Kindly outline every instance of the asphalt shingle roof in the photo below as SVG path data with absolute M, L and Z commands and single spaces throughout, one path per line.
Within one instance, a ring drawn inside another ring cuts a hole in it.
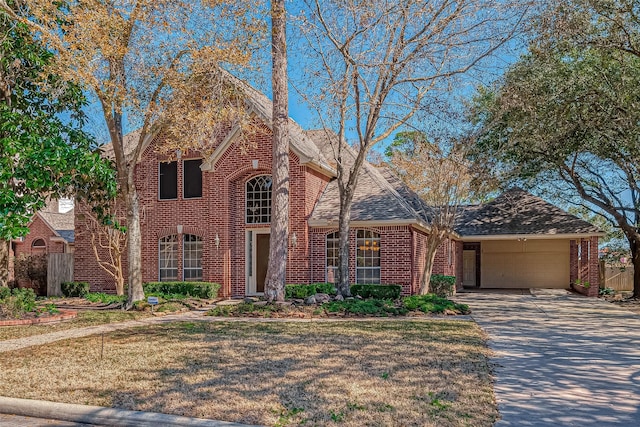
M 415 200 L 408 196 L 409 191 L 404 184 L 395 181 L 391 183 L 382 173 L 390 173 L 365 162 L 359 173 L 357 185 L 352 204 L 351 221 L 391 221 L 424 222 L 425 218 L 421 211 L 422 206 L 414 205 Z M 324 223 L 337 222 L 340 205 L 338 184 L 336 180 L 331 180 L 316 205 L 310 219 L 310 223 Z M 335 135 L 323 130 L 306 131 L 307 136 L 312 138 L 325 158 L 334 166 L 336 163 L 331 140 L 335 141 Z M 349 148 L 343 151 L 343 160 L 349 167 L 356 156 Z
M 45 210 L 41 211 L 38 213 L 50 227 L 69 243 L 74 243 L 74 209 L 64 213 L 52 212 Z
M 523 234 L 532 235 L 581 234 L 597 234 L 601 232 L 599 228 L 519 188 L 515 188 L 505 192 L 491 202 L 481 205 L 462 207 L 455 229 L 461 236 L 513 235 Z

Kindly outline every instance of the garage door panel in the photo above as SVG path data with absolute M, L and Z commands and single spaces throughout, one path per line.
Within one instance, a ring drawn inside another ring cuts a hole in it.
M 485 288 L 567 288 L 569 283 L 569 241 L 560 241 L 546 240 L 544 241 L 529 241 L 525 242 L 507 241 L 483 242 L 482 246 L 481 269 L 481 286 Z

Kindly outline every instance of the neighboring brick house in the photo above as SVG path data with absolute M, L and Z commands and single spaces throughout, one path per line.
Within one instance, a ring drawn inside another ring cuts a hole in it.
M 162 140 L 162 132 L 151 138 L 137 163 L 136 182 L 140 197 L 143 244 L 143 281 L 172 280 L 202 280 L 220 283 L 222 297 L 236 297 L 263 293 L 268 255 L 271 206 L 271 102 L 263 95 L 233 77 L 229 79 L 243 90 L 259 131 L 252 133 L 249 145 L 240 137 L 238 129 L 231 128 L 225 138 L 212 142 L 209 157 L 193 151 L 175 153 L 170 157 L 158 153 Z M 350 239 L 351 281 L 361 283 L 400 284 L 405 295 L 417 292 L 424 263 L 424 252 L 429 229 L 428 208 L 389 171 L 365 163 L 353 202 Z M 290 229 L 287 283 L 306 283 L 334 281 L 337 262 L 338 193 L 329 133 L 321 130 L 304 132 L 292 119 L 289 124 L 290 144 Z M 454 234 L 440 247 L 435 261 L 434 272 L 456 276 L 460 288 L 463 284 L 465 261 L 479 279 L 468 286 L 478 286 L 485 280 L 483 275 L 499 265 L 471 264 L 465 256 L 473 246 L 479 255 L 491 240 L 475 236 L 468 244 L 463 232 Z M 93 290 L 113 291 L 113 281 L 96 263 L 87 233 L 81 233 L 87 226 L 81 214 L 76 219 L 75 280 L 90 282 Z M 598 229 L 581 221 L 574 233 L 562 233 L 568 255 L 571 241 L 586 239 L 597 244 Z M 522 238 L 548 240 L 549 229 L 525 230 Z M 559 279 L 568 287 L 570 278 L 562 270 L 554 278 L 553 287 Z M 474 208 L 467 208 L 460 228 L 464 229 Z M 588 253 L 588 265 L 597 265 L 597 251 Z M 503 239 L 517 242 L 516 232 Z M 576 218 L 564 213 L 563 220 Z
M 64 212 L 60 210 L 60 205 L 58 200 L 51 200 L 44 209 L 36 213 L 28 225 L 29 232 L 25 237 L 18 239 L 12 241 L 10 247 L 10 279 L 13 279 L 13 271 L 14 259 L 22 256 L 47 254 L 56 253 L 72 253 L 74 250 L 74 239 L 75 233 L 74 220 L 75 214 L 73 209 Z

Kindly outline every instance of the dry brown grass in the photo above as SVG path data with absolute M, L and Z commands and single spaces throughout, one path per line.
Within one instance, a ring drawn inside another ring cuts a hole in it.
M 23 326 L 4 326 L 0 327 L 0 341 L 37 335 L 95 325 L 133 320 L 151 316 L 151 313 L 145 312 L 108 311 L 80 311 L 77 318 L 67 321 L 57 323 L 45 324 L 39 324 Z
M 103 356 L 101 337 L 95 336 L 21 350 L 3 355 L 0 395 L 126 408 L 273 426 L 295 425 L 326 426 L 492 426 L 497 416 L 487 358 L 488 351 L 478 327 L 470 322 L 431 320 L 418 322 L 406 321 L 315 323 L 288 323 L 184 322 L 118 331 L 105 336 Z

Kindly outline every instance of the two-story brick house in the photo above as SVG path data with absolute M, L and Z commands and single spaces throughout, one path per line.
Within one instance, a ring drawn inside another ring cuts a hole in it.
M 136 181 L 142 209 L 143 263 L 143 280 L 202 280 L 220 283 L 222 296 L 237 297 L 262 294 L 268 257 L 271 208 L 271 103 L 267 97 L 240 81 L 229 78 L 245 92 L 248 106 L 260 131 L 251 133 L 252 144 L 243 143 L 239 129 L 230 128 L 226 136 L 213 142 L 208 157 L 191 151 L 162 155 L 157 148 L 162 142 L 162 132 L 151 139 L 137 164 Z M 577 274 L 596 281 L 597 249 L 598 229 L 542 201 L 531 208 L 531 195 L 522 192 L 518 196 L 529 208 L 519 210 L 526 218 L 516 218 L 520 223 L 539 216 L 541 210 L 553 210 L 551 221 L 537 226 L 535 222 L 520 230 L 515 227 L 491 228 L 493 234 L 487 236 L 482 223 L 474 228 L 474 215 L 491 211 L 467 207 L 458 228 L 471 232 L 469 240 L 461 233 L 455 233 L 439 248 L 433 272 L 457 276 L 458 285 L 480 286 L 485 277 L 493 288 L 501 276 L 504 287 L 533 286 L 567 287 Z M 391 173 L 366 163 L 362 171 L 353 204 L 350 241 L 351 281 L 357 283 L 401 284 L 405 294 L 416 293 L 424 264 L 425 239 L 429 231 L 428 208 Z M 292 119 L 289 124 L 290 144 L 290 228 L 287 283 L 334 282 L 337 257 L 338 193 L 331 143 L 331 134 L 322 130 L 304 132 Z M 76 219 L 75 280 L 91 282 L 93 290 L 114 290 L 113 281 L 97 265 L 86 233 L 80 232 L 86 227 L 80 214 Z M 516 270 L 501 274 L 506 267 L 488 255 L 483 265 L 482 248 L 510 253 L 516 261 L 537 264 L 527 270 L 532 277 L 519 277 Z M 560 253 L 562 265 L 539 277 L 535 275 L 536 268 L 550 271 L 540 264 L 556 258 Z M 580 252 L 581 263 L 591 267 L 575 270 L 577 247 L 586 245 L 590 253 Z

